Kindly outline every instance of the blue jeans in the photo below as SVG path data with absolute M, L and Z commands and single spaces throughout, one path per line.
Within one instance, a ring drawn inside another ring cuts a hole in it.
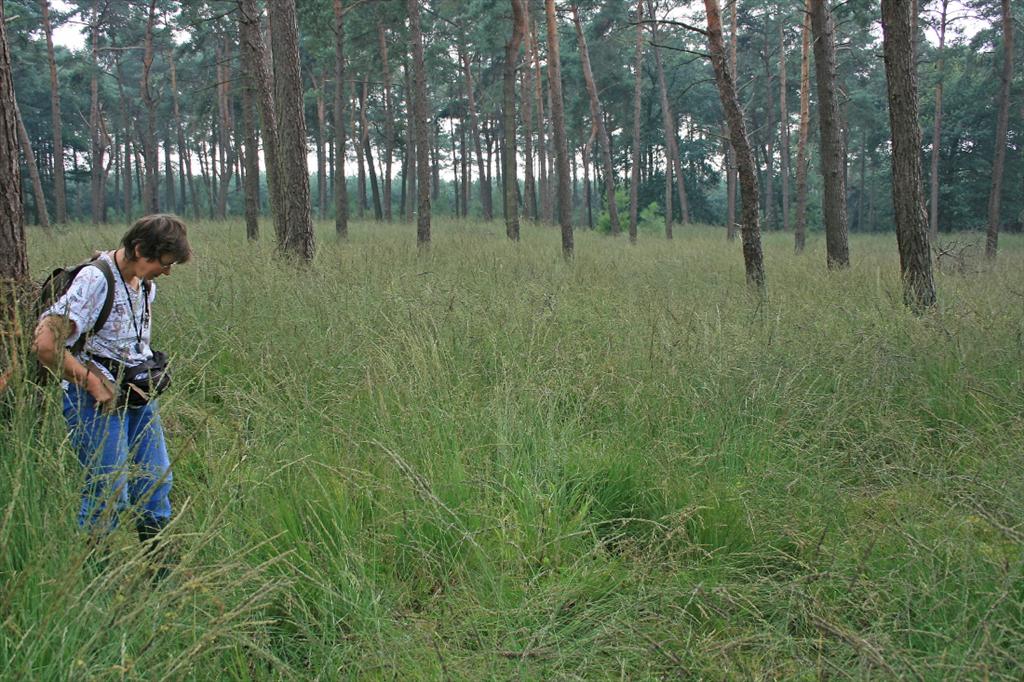
M 113 530 L 117 526 L 118 513 L 129 509 L 138 525 L 156 527 L 166 524 L 171 515 L 169 493 L 172 483 L 172 474 L 165 439 L 155 401 L 141 408 L 121 408 L 110 414 L 101 413 L 91 395 L 79 386 L 69 385 L 65 393 L 63 407 L 72 442 L 86 475 L 78 521 L 79 527 L 102 532 Z

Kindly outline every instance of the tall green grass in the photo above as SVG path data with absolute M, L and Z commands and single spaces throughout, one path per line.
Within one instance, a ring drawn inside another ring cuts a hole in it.
M 788 234 L 766 234 L 767 302 L 746 293 L 739 247 L 711 228 L 682 228 L 673 242 L 649 237 L 633 248 L 623 240 L 578 232 L 576 261 L 562 262 L 555 230 L 526 226 L 521 244 L 508 244 L 499 226 L 436 222 L 432 250 L 418 255 L 411 227 L 356 223 L 349 243 L 336 244 L 326 223 L 313 267 L 296 267 L 275 257 L 269 241 L 246 245 L 241 223 L 193 225 L 195 260 L 158 281 L 154 344 L 171 353 L 176 383 L 161 405 L 174 463 L 176 520 L 167 533 L 179 563 L 169 578 L 151 587 L 147 560 L 126 530 L 107 539 L 105 566 L 73 525 L 81 474 L 67 441 L 56 387 L 40 396 L 22 383 L 3 396 L 0 463 L 0 668 L 8 679 L 599 678 L 819 678 L 1018 679 L 1024 666 L 1024 240 L 1006 235 L 997 265 L 938 275 L 940 305 L 918 318 L 902 305 L 894 236 L 853 237 L 851 270 L 828 273 L 820 238 L 795 257 Z M 118 241 L 120 230 L 73 226 L 53 239 L 30 233 L 30 260 L 37 273 Z

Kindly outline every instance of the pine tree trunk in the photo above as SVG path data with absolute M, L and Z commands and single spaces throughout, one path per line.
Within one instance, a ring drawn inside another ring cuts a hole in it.
M 440 194 L 440 146 L 439 139 L 441 131 L 439 119 L 435 119 L 431 128 L 430 155 L 431 153 L 431 198 L 432 202 L 436 202 L 439 198 Z
M 242 57 L 247 78 L 254 86 L 258 95 L 270 207 L 275 233 L 275 239 L 278 249 L 284 249 L 287 231 L 284 179 L 281 175 L 277 111 L 270 68 L 270 56 L 263 39 L 260 27 L 260 16 L 255 0 L 239 0 Z
M 918 123 L 918 93 L 916 67 L 913 57 L 912 0 L 881 0 L 883 46 L 892 139 L 892 189 L 905 302 L 917 311 L 932 306 L 936 300 L 921 177 L 921 133 Z
M 538 220 L 552 222 L 552 216 L 548 164 L 547 120 L 545 116 L 543 78 L 540 65 L 537 35 L 536 22 L 531 22 L 530 28 L 533 66 L 534 72 L 534 84 L 537 119 L 537 143 L 539 182 L 539 197 Z
M 460 176 L 460 172 L 455 131 L 454 117 L 449 118 L 451 147 L 451 157 L 453 177 L 452 185 L 453 189 L 453 218 L 461 218 Z
M 363 147 L 362 106 L 365 96 L 357 97 L 356 92 L 357 86 L 353 82 L 353 110 L 358 104 L 360 115 L 352 115 L 352 129 L 353 145 L 356 151 L 357 163 L 357 215 L 359 219 L 363 219 L 368 205 L 366 187 L 366 172 Z M 356 124 L 357 119 L 360 120 L 360 128 L 357 133 Z M 359 86 L 359 93 L 363 88 Z
M 165 191 L 165 205 L 168 212 L 176 213 L 177 209 L 175 205 L 176 201 L 176 195 L 174 183 L 174 172 L 171 157 L 171 143 L 169 133 L 164 139 L 164 169 L 165 181 L 164 185 Z
M 569 161 L 564 115 L 558 33 L 556 18 L 554 0 L 545 0 L 548 49 L 548 78 L 551 103 L 552 123 L 556 155 L 557 189 L 556 193 L 558 221 L 561 230 L 563 258 L 569 259 L 573 257 L 574 247 L 570 210 Z
M 590 172 L 590 156 L 589 152 L 592 148 L 595 137 L 595 128 L 591 125 L 591 134 L 588 140 L 582 147 L 582 161 L 584 177 L 584 200 L 587 218 L 587 228 L 592 230 L 594 226 L 592 212 L 592 194 Z
M 470 159 L 470 151 L 467 144 L 466 127 L 464 120 L 460 125 L 460 137 L 461 159 L 462 177 L 463 181 L 461 191 L 462 216 L 468 219 L 470 188 L 471 183 L 472 165 Z
M 797 199 L 794 235 L 794 251 L 799 254 L 804 250 L 807 218 L 807 173 L 808 169 L 807 152 L 810 119 L 809 112 L 809 95 L 810 83 L 809 79 L 810 27 L 810 0 L 805 0 L 805 10 L 803 14 L 802 31 L 800 103 L 796 178 L 796 189 Z
M 860 170 L 857 215 L 857 226 L 859 230 L 864 231 L 864 209 L 866 194 L 866 168 L 867 146 L 867 130 L 862 131 L 862 138 L 860 152 Z
M 520 241 L 520 231 L 518 205 L 518 177 L 516 157 L 516 95 L 515 88 L 520 46 L 525 30 L 525 0 L 511 0 L 512 10 L 512 34 L 505 46 L 505 59 L 503 79 L 503 129 L 505 138 L 504 145 L 504 212 L 506 228 L 506 236 L 513 241 Z
M 172 109 L 177 138 L 177 147 L 179 154 L 179 171 L 181 199 L 181 214 L 186 212 L 185 190 L 186 174 L 194 210 L 198 210 L 196 206 L 196 200 L 192 178 L 191 157 L 187 147 L 180 112 L 180 105 L 176 74 L 176 67 L 173 54 L 173 49 L 168 49 L 165 55 L 168 62 L 171 81 Z
M 846 167 L 836 83 L 835 29 L 830 10 L 828 0 L 810 0 L 812 30 L 814 37 L 814 52 L 818 99 L 820 143 L 820 164 L 823 177 L 823 210 L 826 238 L 827 264 L 829 268 L 842 268 L 850 265 L 847 232 L 847 214 L 845 172 Z
M 467 52 L 460 47 L 459 53 L 463 68 L 466 84 L 467 98 L 470 121 L 470 132 L 475 148 L 478 170 L 478 180 L 481 206 L 484 221 L 490 221 L 493 217 L 493 212 L 489 174 L 485 172 L 483 155 L 480 140 L 480 127 L 476 105 L 470 60 Z
M 532 36 L 530 31 L 526 30 L 524 35 L 525 45 L 525 63 L 521 75 L 520 89 L 522 102 L 525 174 L 524 181 L 524 212 L 527 219 L 536 221 L 538 219 L 537 210 L 536 179 L 534 174 L 533 115 L 533 72 L 532 65 L 533 53 Z M 529 8 L 527 2 L 525 8 L 526 14 L 525 23 L 529 27 Z
M 768 42 L 766 29 L 765 34 L 765 42 L 764 65 L 766 90 L 765 94 L 766 122 L 765 167 L 764 230 L 771 230 L 775 228 L 774 194 L 774 148 L 775 122 L 774 101 L 772 83 L 772 75 L 770 65 L 770 56 L 767 51 Z
M 368 97 L 368 82 L 364 77 L 362 88 L 362 93 L 360 101 L 361 130 L 363 151 L 370 182 L 375 220 L 383 221 L 383 214 L 379 189 L 369 136 L 369 131 L 366 110 L 366 104 Z
M 404 65 L 405 73 L 405 87 L 407 99 L 407 144 L 403 174 L 403 192 L 408 196 L 403 198 L 404 216 L 407 221 L 412 222 L 415 212 L 415 203 L 418 199 L 416 185 L 416 143 L 414 131 L 415 127 L 415 113 L 413 103 L 413 79 L 407 59 Z
M 634 74 L 635 78 L 634 89 L 633 112 L 632 156 L 631 165 L 629 240 L 631 244 L 636 244 L 638 235 L 639 193 L 641 162 L 640 164 L 641 146 L 641 120 L 642 86 L 641 72 L 643 61 L 643 0 L 638 0 L 636 10 L 637 35 L 634 62 Z
M 0 322 L 4 345 L 8 344 L 8 334 L 13 334 L 13 322 L 16 318 L 14 290 L 28 281 L 29 276 L 19 160 L 18 121 L 13 107 L 3 106 L 0 110 Z M 16 102 L 12 74 L 3 3 L 0 3 L 0 101 L 7 103 Z
M 150 0 L 144 40 L 144 52 L 140 85 L 140 94 L 146 109 L 146 125 L 142 143 L 145 162 L 144 211 L 151 214 L 159 212 L 159 169 L 158 146 L 156 136 L 156 106 L 157 102 L 150 89 L 149 76 L 154 61 L 153 38 L 153 30 L 156 19 L 156 0 Z
M 333 176 L 334 182 L 335 224 L 337 237 L 343 240 L 348 238 L 348 196 L 345 165 L 347 150 L 346 140 L 344 83 L 346 75 L 346 67 L 344 49 L 344 12 L 342 0 L 333 0 L 333 7 L 335 27 L 334 118 L 336 168 Z
M 93 71 L 90 82 L 91 105 L 89 122 L 90 138 L 91 217 L 94 224 L 98 224 L 102 218 L 105 201 L 105 195 L 103 181 L 103 171 L 105 147 L 101 131 L 101 115 L 98 75 L 100 71 L 99 57 L 100 13 L 98 0 L 93 0 L 90 25 L 92 65 Z
M 667 153 L 666 168 L 667 174 L 671 175 L 669 167 L 674 170 L 676 185 L 681 212 L 681 219 L 684 225 L 690 223 L 690 219 L 688 203 L 683 176 L 681 170 L 680 155 L 676 135 L 676 121 L 669 104 L 667 87 L 658 45 L 657 22 L 653 20 L 655 16 L 652 3 L 648 2 L 648 9 L 651 19 L 652 50 L 655 58 L 656 69 L 661 100 L 663 122 L 665 133 Z M 668 239 L 672 237 L 667 234 Z
M 255 84 L 245 68 L 244 43 L 242 49 L 243 74 L 242 93 L 242 103 L 244 182 L 244 207 L 247 241 L 256 241 L 259 237 L 259 167 L 257 129 L 256 90 Z M 245 30 L 239 18 L 239 35 L 243 36 Z
M 937 64 L 938 78 L 935 93 L 935 103 L 934 120 L 931 155 L 930 179 L 929 223 L 931 244 L 935 247 L 938 243 L 939 171 L 943 107 L 944 52 L 947 21 L 948 0 L 941 0 L 941 5 L 939 27 L 939 40 L 937 48 L 938 58 Z
M 996 129 L 995 154 L 992 169 L 992 186 L 988 203 L 988 226 L 986 238 L 986 255 L 989 260 L 995 259 L 998 248 L 998 237 L 1000 226 L 1000 201 L 1007 142 L 1008 119 L 1010 100 L 1010 91 L 1013 67 L 1013 21 L 1010 11 L 1009 0 L 1002 0 L 1001 7 L 1003 30 L 1003 66 L 1000 78 L 1001 85 Z
M 53 150 L 55 221 L 59 224 L 67 223 L 66 196 L 66 186 L 64 172 L 64 155 L 60 98 L 55 53 L 53 43 L 48 0 L 40 0 L 50 73 L 52 122 L 53 134 Z
M 131 122 L 128 114 L 127 99 L 124 93 L 120 62 L 118 61 L 116 69 L 121 108 L 121 119 L 123 126 L 124 145 L 123 150 L 123 184 L 122 197 L 125 222 L 131 225 L 133 209 L 133 178 L 131 134 Z M 174 73 L 172 69 L 172 78 Z
M 421 250 L 429 247 L 431 236 L 430 169 L 428 137 L 428 105 L 423 40 L 420 24 L 419 0 L 408 0 L 407 4 L 412 45 L 413 67 L 413 96 L 418 203 L 417 214 L 417 245 Z
M 25 128 L 20 112 L 20 108 L 16 101 L 11 101 L 17 126 L 18 135 L 33 188 L 37 220 L 38 224 L 48 231 L 50 227 L 45 195 L 42 187 L 35 156 L 31 145 L 31 141 Z
M 610 219 L 610 229 L 612 236 L 618 236 L 621 231 L 618 214 L 614 181 L 614 172 L 612 167 L 610 141 L 604 122 L 604 116 L 593 75 L 589 57 L 589 52 L 579 17 L 577 6 L 574 2 L 572 6 L 573 18 L 576 31 L 585 84 L 588 93 L 591 115 L 596 133 L 601 149 L 606 201 Z
M 708 46 L 723 109 L 727 117 L 733 147 L 736 151 L 739 177 L 742 193 L 742 225 L 741 230 L 747 284 L 757 289 L 763 297 L 766 286 L 759 227 L 759 204 L 755 162 L 747 137 L 742 111 L 738 101 L 734 82 L 726 61 L 726 54 L 722 36 L 721 19 L 717 0 L 705 0 L 708 30 Z
M 384 166 L 382 175 L 383 191 L 383 213 L 385 221 L 392 222 L 392 170 L 394 143 L 394 124 L 393 115 L 394 109 L 391 91 L 391 84 L 387 45 L 386 33 L 382 23 L 378 23 L 379 52 L 381 63 L 381 72 L 384 89 L 384 126 L 385 130 L 384 139 Z
M 234 128 L 233 115 L 234 108 L 232 104 L 230 84 L 231 80 L 231 41 L 225 37 L 223 48 L 220 52 L 221 57 L 218 62 L 220 75 L 218 87 L 219 133 L 218 143 L 220 154 L 219 188 L 216 207 L 216 219 L 225 220 L 227 216 L 227 199 L 234 168 L 234 146 L 229 135 Z
M 725 159 L 727 182 L 727 241 L 734 241 L 736 234 L 736 215 L 737 175 L 735 152 L 732 147 L 731 140 L 727 144 Z M 737 47 L 738 39 L 737 34 L 738 26 L 737 22 L 738 0 L 734 0 L 729 3 L 730 10 L 729 68 L 734 84 L 737 79 Z M 725 137 L 730 137 L 726 123 L 725 129 Z
M 790 173 L 790 134 L 789 115 L 787 99 L 786 46 L 782 22 L 779 21 L 779 48 L 780 116 L 781 132 L 780 147 L 780 166 L 782 201 L 782 229 L 788 232 L 790 225 L 790 191 L 789 187 Z
M 322 76 L 317 87 L 316 102 L 317 124 L 316 146 L 317 164 L 317 186 L 318 194 L 317 215 L 320 220 L 325 220 L 327 213 L 327 156 L 326 152 L 327 138 L 326 103 L 324 92 L 326 85 L 326 77 Z
M 286 236 L 283 250 L 308 262 L 315 256 L 315 241 L 311 216 L 309 181 L 306 158 L 306 129 L 303 109 L 302 80 L 300 71 L 298 30 L 294 0 L 271 0 L 269 6 L 272 30 L 272 44 L 276 101 L 280 107 L 282 115 L 279 124 L 280 160 L 280 174 L 284 187 Z

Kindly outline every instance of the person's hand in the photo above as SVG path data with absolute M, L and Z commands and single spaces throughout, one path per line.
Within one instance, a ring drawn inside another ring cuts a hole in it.
M 115 386 L 100 373 L 97 369 L 93 368 L 88 375 L 86 390 L 93 397 L 102 413 L 108 414 L 113 412 L 115 404 L 117 391 Z

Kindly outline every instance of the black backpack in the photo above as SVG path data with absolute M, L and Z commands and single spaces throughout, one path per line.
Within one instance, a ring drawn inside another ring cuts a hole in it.
M 115 288 L 114 278 L 110 264 L 97 255 L 76 265 L 56 268 L 43 283 L 37 300 L 35 312 L 37 319 L 69 290 L 74 280 L 81 271 L 88 267 L 94 267 L 100 270 L 106 279 L 107 287 L 106 296 L 96 321 L 90 330 L 83 330 L 74 344 L 70 348 L 73 355 L 78 355 L 82 351 L 88 337 L 98 332 L 104 325 L 109 317 L 113 305 Z

